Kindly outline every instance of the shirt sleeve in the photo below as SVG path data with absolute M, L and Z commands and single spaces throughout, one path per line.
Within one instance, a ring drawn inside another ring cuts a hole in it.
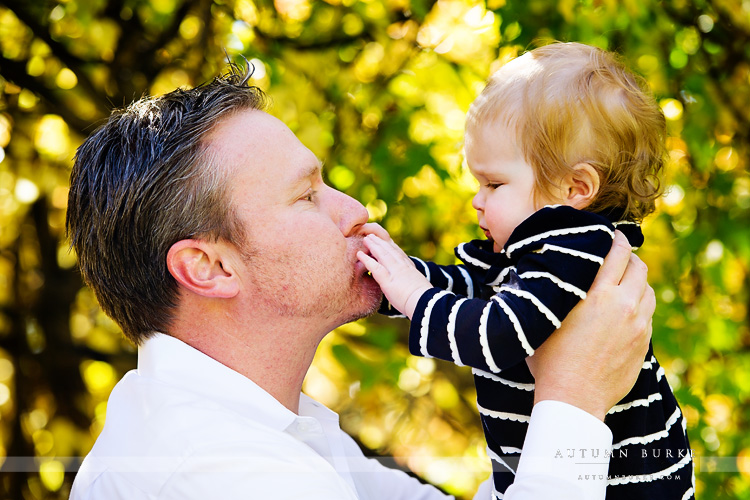
M 612 433 L 605 424 L 585 411 L 571 405 L 556 401 L 543 401 L 535 405 L 514 482 L 506 491 L 504 500 L 539 500 L 553 498 L 560 500 L 601 500 L 605 498 L 609 460 L 608 453 L 612 445 Z M 475 500 L 482 500 L 486 497 L 475 496 Z

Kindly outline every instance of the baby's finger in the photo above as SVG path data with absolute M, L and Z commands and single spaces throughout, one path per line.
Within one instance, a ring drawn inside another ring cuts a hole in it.
M 393 272 L 393 268 L 404 264 L 404 258 L 408 258 L 399 254 L 400 250 L 395 249 L 390 243 L 383 240 L 374 235 L 368 235 L 363 241 L 372 255 L 380 264 L 386 267 Z
M 390 254 L 390 256 L 397 260 L 402 261 L 406 264 L 411 264 L 411 261 L 409 257 L 397 243 L 391 239 L 387 240 L 381 240 L 384 246 Z M 367 237 L 364 239 L 368 239 Z
M 388 269 L 383 266 L 376 260 L 362 251 L 357 251 L 357 258 L 364 264 L 367 269 L 372 275 L 375 280 L 379 282 L 389 279 L 390 275 Z
M 360 231 L 363 235 L 373 234 L 377 236 L 385 241 L 392 241 L 388 232 L 381 226 L 377 223 L 366 223 L 361 226 Z

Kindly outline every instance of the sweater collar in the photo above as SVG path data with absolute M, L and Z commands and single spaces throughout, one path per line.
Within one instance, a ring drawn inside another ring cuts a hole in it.
M 639 223 L 623 219 L 624 210 L 616 207 L 599 213 L 578 210 L 564 205 L 546 206 L 532 214 L 515 229 L 505 244 L 505 248 L 530 234 L 538 234 L 549 227 L 572 227 L 577 225 L 596 224 L 602 224 L 612 229 L 620 230 L 627 238 L 634 250 L 639 248 L 644 242 L 644 237 Z M 455 250 L 455 255 L 472 271 L 490 281 L 503 268 L 513 265 L 513 261 L 506 256 L 505 252 L 493 252 L 493 241 L 476 239 L 469 242 L 460 244 Z

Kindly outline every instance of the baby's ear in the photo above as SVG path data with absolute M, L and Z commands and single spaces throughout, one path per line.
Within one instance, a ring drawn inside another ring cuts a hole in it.
M 573 168 L 563 179 L 562 185 L 564 201 L 566 205 L 579 209 L 584 209 L 592 203 L 598 193 L 600 186 L 600 179 L 598 171 L 589 163 L 578 163 Z
M 187 239 L 176 242 L 169 250 L 167 256 L 167 266 L 170 273 L 180 285 L 199 295 L 215 298 L 231 298 L 238 294 L 239 288 L 239 281 L 224 255 L 221 246 L 206 241 L 194 239 Z

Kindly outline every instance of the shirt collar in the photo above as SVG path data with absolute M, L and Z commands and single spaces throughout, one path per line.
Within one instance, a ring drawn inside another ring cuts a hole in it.
M 299 417 L 283 405 L 250 379 L 226 366 L 178 339 L 168 335 L 156 333 L 138 348 L 138 374 L 142 377 L 154 380 L 198 395 L 207 400 L 219 404 L 248 417 L 266 426 L 283 431 Z M 301 401 L 306 411 L 312 406 L 313 400 L 301 394 Z

